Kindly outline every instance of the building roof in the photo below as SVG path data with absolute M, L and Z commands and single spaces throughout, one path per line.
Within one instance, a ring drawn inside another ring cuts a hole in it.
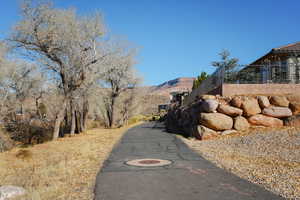
M 279 47 L 271 49 L 272 50 L 268 52 L 268 53 L 261 57 L 256 60 L 249 65 L 254 65 L 258 63 L 262 60 L 268 57 L 273 54 L 288 53 L 298 54 L 299 56 L 300 52 L 300 42 L 295 42 L 297 43 L 293 43 Z
M 274 51 L 300 51 L 300 42 L 296 42 L 296 43 L 289 44 L 287 45 L 272 49 Z

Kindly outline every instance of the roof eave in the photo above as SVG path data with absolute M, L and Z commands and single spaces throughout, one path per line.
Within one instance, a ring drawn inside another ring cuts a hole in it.
M 268 52 L 268 53 L 261 57 L 256 60 L 250 64 L 248 65 L 253 65 L 265 58 L 269 56 L 270 54 L 274 53 L 274 49 L 272 49 L 272 50 Z

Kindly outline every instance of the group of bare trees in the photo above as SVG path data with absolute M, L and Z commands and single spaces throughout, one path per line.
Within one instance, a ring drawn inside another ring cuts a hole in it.
M 119 122 L 126 123 L 130 115 L 135 96 L 135 86 L 141 81 L 133 67 L 136 62 L 136 49 L 127 45 L 122 41 L 113 41 L 107 33 L 101 14 L 97 13 L 87 16 L 79 16 L 74 9 L 62 9 L 56 8 L 50 3 L 44 3 L 29 1 L 24 1 L 21 7 L 21 20 L 15 25 L 11 34 L 0 46 L 0 78 L 1 112 L 6 108 L 5 114 L 15 113 L 24 114 L 24 103 L 29 100 L 35 102 L 36 117 L 45 118 L 53 122 L 53 139 L 57 139 L 62 132 L 73 134 L 85 131 L 87 121 L 91 108 L 101 110 L 108 126 L 113 128 L 116 124 L 116 116 L 120 117 Z M 53 114 L 45 113 L 45 109 Z M 19 105 L 18 109 L 12 104 Z

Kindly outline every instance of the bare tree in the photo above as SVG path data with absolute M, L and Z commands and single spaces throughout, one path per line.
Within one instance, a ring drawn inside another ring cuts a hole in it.
M 8 59 L 8 49 L 7 45 L 2 42 L 0 45 L 0 91 L 1 101 L 0 110 L 1 108 L 2 117 L 6 116 L 4 109 L 4 104 L 7 110 L 19 109 L 17 110 L 23 114 L 24 112 L 24 101 L 28 98 L 33 96 L 36 90 L 41 84 L 42 80 L 41 74 L 36 70 L 36 66 L 32 63 L 25 61 L 13 59 Z M 7 99 L 15 101 L 11 103 L 13 104 L 12 108 L 8 108 L 10 102 Z M 20 106 L 20 108 L 17 107 L 18 103 Z
M 0 40 L 0 66 L 2 67 L 5 61 L 5 57 L 7 50 L 6 45 L 2 42 Z
M 75 116 L 74 95 L 84 82 L 92 69 L 96 63 L 106 57 L 98 50 L 98 46 L 101 42 L 105 30 L 101 16 L 97 13 L 94 15 L 86 17 L 77 16 L 75 10 L 71 9 L 59 9 L 55 8 L 50 4 L 39 4 L 35 5 L 31 2 L 26 1 L 22 6 L 21 10 L 22 18 L 15 27 L 10 39 L 12 43 L 21 53 L 25 54 L 34 60 L 38 62 L 41 69 L 52 71 L 52 77 L 56 79 L 59 87 L 61 88 L 63 99 L 60 111 L 56 117 L 53 135 L 53 139 L 57 138 L 59 134 L 60 125 L 63 120 L 66 107 L 68 102 L 71 104 L 71 108 L 72 118 L 76 117 Z M 75 119 L 71 121 L 75 124 Z M 75 131 L 72 129 L 71 133 Z
M 109 127 L 113 127 L 115 124 L 115 116 L 116 112 L 115 107 L 116 101 L 120 94 L 130 88 L 134 88 L 138 82 L 139 79 L 133 67 L 135 63 L 135 51 L 131 49 L 132 50 L 128 50 L 120 51 L 119 53 L 111 55 L 104 64 L 105 70 L 102 77 L 102 81 L 104 88 L 107 88 L 107 95 L 104 99 L 104 103 Z
M 0 109 L 1 113 L 3 113 L 3 109 L 4 103 L 6 99 L 8 94 L 7 85 L 5 82 L 5 78 L 7 77 L 8 69 L 7 63 L 8 64 L 6 57 L 7 51 L 7 46 L 3 43 L 5 42 L 0 42 L 0 98 L 0 104 L 1 102 Z
M 122 123 L 126 125 L 128 125 L 128 120 L 135 115 L 139 113 L 140 109 L 140 101 L 142 96 L 137 88 L 133 87 L 126 90 L 120 98 L 119 103 L 121 118 Z
M 43 81 L 41 76 L 36 70 L 35 66 L 29 63 L 23 62 L 11 62 L 9 66 L 9 71 L 5 79 L 6 86 L 7 88 L 11 93 L 15 95 L 16 99 L 20 104 L 20 113 L 24 115 L 24 101 L 28 98 L 34 96 L 35 91 L 37 90 Z

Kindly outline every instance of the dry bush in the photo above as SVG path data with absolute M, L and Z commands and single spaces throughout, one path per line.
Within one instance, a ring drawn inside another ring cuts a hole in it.
M 5 152 L 3 151 L 10 150 L 12 147 L 13 149 L 14 144 L 13 141 L 12 141 L 4 130 L 0 129 L 0 152 Z
M 102 128 L 106 127 L 105 121 L 103 120 L 97 119 L 99 120 L 88 120 L 87 123 L 87 129 L 90 130 L 88 129 Z
M 32 120 L 28 120 L 12 121 L 7 123 L 6 125 L 6 129 L 10 136 L 14 141 L 20 142 L 23 144 L 37 144 L 42 143 L 51 139 L 52 129 L 51 123 L 45 120 L 39 119 L 30 119 Z
M 16 153 L 16 157 L 20 159 L 28 159 L 32 158 L 32 153 L 28 150 L 25 149 L 21 149 L 17 151 L 19 152 Z

